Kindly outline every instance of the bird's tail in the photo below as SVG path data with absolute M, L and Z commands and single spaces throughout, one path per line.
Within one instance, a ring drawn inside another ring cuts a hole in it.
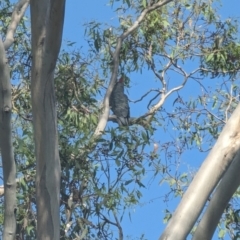
M 129 124 L 129 118 L 123 117 L 119 117 L 118 116 L 117 121 L 120 127 L 121 126 L 128 126 Z

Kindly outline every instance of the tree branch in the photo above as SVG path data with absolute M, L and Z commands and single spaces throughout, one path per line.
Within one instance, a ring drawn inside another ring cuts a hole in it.
M 133 101 L 134 100 L 130 100 L 130 102 L 136 103 L 142 101 L 144 97 L 145 98 L 149 93 L 153 92 L 157 92 L 158 95 L 161 91 L 160 91 L 157 89 L 151 89 L 143 95 L 138 99 Z
M 13 43 L 14 41 L 14 35 L 16 31 L 16 29 L 26 10 L 29 4 L 30 0 L 19 0 L 19 2 L 15 4 L 15 7 L 14 7 L 11 19 L 11 22 L 8 28 L 5 41 L 4 42 L 4 47 L 6 51 Z
M 113 211 L 113 215 L 115 219 L 117 228 L 118 228 L 119 234 L 119 240 L 123 240 L 123 231 L 120 223 L 117 217 L 117 215 L 115 211 Z
M 116 83 L 118 73 L 119 61 L 119 57 L 122 44 L 122 41 L 129 36 L 132 32 L 136 30 L 139 25 L 144 19 L 147 14 L 165 5 L 174 0 L 167 0 L 159 2 L 158 2 L 146 8 L 140 15 L 136 20 L 133 25 L 129 28 L 117 39 L 117 43 L 115 51 L 112 53 L 113 59 L 113 70 L 110 82 L 106 93 L 104 98 L 103 105 L 103 109 L 97 126 L 95 131 L 93 135 L 93 140 L 99 137 L 103 132 L 105 128 L 107 123 L 110 110 L 109 103 L 109 99 L 115 83 Z
M 144 19 L 147 14 L 163 6 L 172 1 L 174 0 L 164 0 L 166 1 L 161 1 L 156 3 L 151 6 L 147 7 L 140 15 L 136 20 L 132 26 L 125 32 L 121 35 L 122 40 L 123 40 L 135 30 L 137 29 L 137 28 Z

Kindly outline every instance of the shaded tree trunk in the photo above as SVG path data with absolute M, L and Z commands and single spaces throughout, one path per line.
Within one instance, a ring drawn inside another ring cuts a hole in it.
M 33 114 L 33 122 L 37 168 L 36 184 L 37 196 L 37 238 L 47 240 L 59 240 L 59 228 L 60 224 L 59 207 L 60 183 L 60 170 L 61 172 L 58 148 L 58 140 L 56 116 L 56 106 L 54 88 L 54 71 L 61 44 L 65 5 L 65 0 L 30 0 L 31 18 L 32 42 L 32 53 L 33 57 L 31 86 L 31 90 Z
M 2 161 L 3 166 L 4 188 L 4 226 L 3 239 L 8 240 L 15 239 L 16 229 L 16 213 L 17 209 L 16 204 L 16 167 L 14 157 L 12 141 L 11 115 L 12 108 L 11 99 L 11 93 L 10 72 L 7 61 L 5 53 L 5 49 L 2 41 L 0 38 L 0 145 Z
M 11 19 L 7 31 L 4 43 L 0 38 L 0 146 L 3 168 L 3 175 L 4 187 L 1 192 L 1 194 L 4 194 L 4 223 L 3 240 L 15 240 L 16 236 L 16 213 L 17 209 L 16 202 L 16 167 L 15 163 L 13 147 L 12 138 L 11 117 L 12 107 L 12 101 L 10 75 L 10 71 L 7 60 L 5 52 L 10 48 L 14 41 L 14 35 L 16 31 L 17 27 L 25 12 L 29 4 L 29 0 L 20 0 L 15 3 L 15 6 L 12 12 Z

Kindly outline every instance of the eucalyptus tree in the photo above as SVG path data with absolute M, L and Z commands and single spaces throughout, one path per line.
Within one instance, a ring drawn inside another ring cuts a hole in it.
M 64 1 L 59 1 L 56 7 L 52 1 L 39 2 L 35 0 L 31 2 L 31 32 L 26 18 L 21 20 L 12 47 L 7 52 L 12 82 L 12 132 L 14 151 L 14 158 L 17 164 L 17 237 L 21 239 L 102 239 L 124 238 L 124 230 L 121 223 L 128 209 L 139 204 L 142 198 L 142 189 L 146 187 L 144 179 L 147 175 L 169 184 L 170 190 L 176 198 L 183 195 L 192 178 L 192 173 L 179 172 L 177 163 L 172 159 L 180 159 L 185 150 L 197 148 L 201 152 L 212 148 L 215 140 L 219 137 L 221 130 L 238 103 L 238 88 L 236 81 L 239 68 L 239 44 L 236 38 L 238 31 L 235 22 L 228 20 L 220 20 L 213 6 L 215 2 L 210 0 L 202 1 L 109 1 L 119 20 L 119 25 L 92 21 L 84 25 L 88 46 L 81 50 L 76 50 L 74 43 L 69 42 L 73 50 L 62 50 L 58 56 L 61 40 L 64 11 Z M 129 91 L 130 107 L 141 105 L 142 115 L 131 114 L 129 127 L 116 127 L 116 116 L 110 114 L 109 98 L 118 76 L 125 76 L 125 86 Z M 222 170 L 218 162 L 219 171 L 204 164 L 210 176 L 219 175 L 214 179 L 208 179 L 209 187 L 204 193 L 202 187 L 193 197 L 202 200 L 197 210 L 192 206 L 185 210 L 184 198 L 179 210 L 185 212 L 187 217 L 190 211 L 195 213 L 190 222 L 184 222 L 182 239 L 192 231 L 203 206 L 208 205 L 208 197 L 225 172 L 226 176 L 230 177 L 235 165 L 230 167 L 232 154 Z M 135 100 L 131 98 L 131 93 L 136 92 L 133 77 L 140 73 L 150 75 L 149 84 L 154 81 L 154 88 L 149 87 Z M 232 226 L 237 207 L 231 204 L 219 222 L 227 225 L 229 233 L 236 236 L 238 231 Z M 174 238 L 180 223 L 177 213 L 177 209 L 163 235 Z M 236 180 L 222 204 L 214 203 L 214 197 L 212 206 L 218 206 L 218 216 L 214 220 L 217 224 L 226 204 L 238 186 Z M 172 127 L 178 137 L 170 141 L 154 141 L 160 128 L 169 133 Z M 193 82 L 202 90 L 200 94 L 191 100 L 184 89 Z M 11 18 L 7 14 L 12 5 L 6 0 L 1 11 L 9 18 L 3 21 L 3 34 L 7 37 L 7 28 Z M 221 86 L 212 93 L 207 90 L 209 76 Z M 196 238 L 203 227 L 209 226 L 208 222 L 212 207 L 209 203 L 210 214 L 206 212 L 206 220 L 202 220 L 196 233 Z M 171 213 L 166 211 L 165 221 L 170 219 Z M 223 130 L 231 135 L 236 129 Z M 198 179 L 198 185 L 206 175 L 202 174 Z M 222 141 L 227 145 L 236 146 L 229 141 Z M 216 225 L 210 229 L 206 229 L 209 233 L 215 230 Z M 226 155 L 232 149 L 225 148 Z M 215 145 L 216 151 L 223 146 Z M 216 194 L 223 191 L 216 189 Z M 8 116 L 8 127 L 10 116 L 7 112 Z M 173 104 L 169 108 L 168 102 Z

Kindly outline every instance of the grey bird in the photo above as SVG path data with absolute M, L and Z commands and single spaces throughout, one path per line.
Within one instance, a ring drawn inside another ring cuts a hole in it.
M 110 98 L 110 105 L 111 109 L 116 117 L 117 117 L 117 121 L 120 127 L 121 126 L 128 126 L 129 124 L 130 110 L 128 100 L 128 98 L 126 94 L 124 94 L 124 80 L 122 76 L 117 82 L 114 87 Z

